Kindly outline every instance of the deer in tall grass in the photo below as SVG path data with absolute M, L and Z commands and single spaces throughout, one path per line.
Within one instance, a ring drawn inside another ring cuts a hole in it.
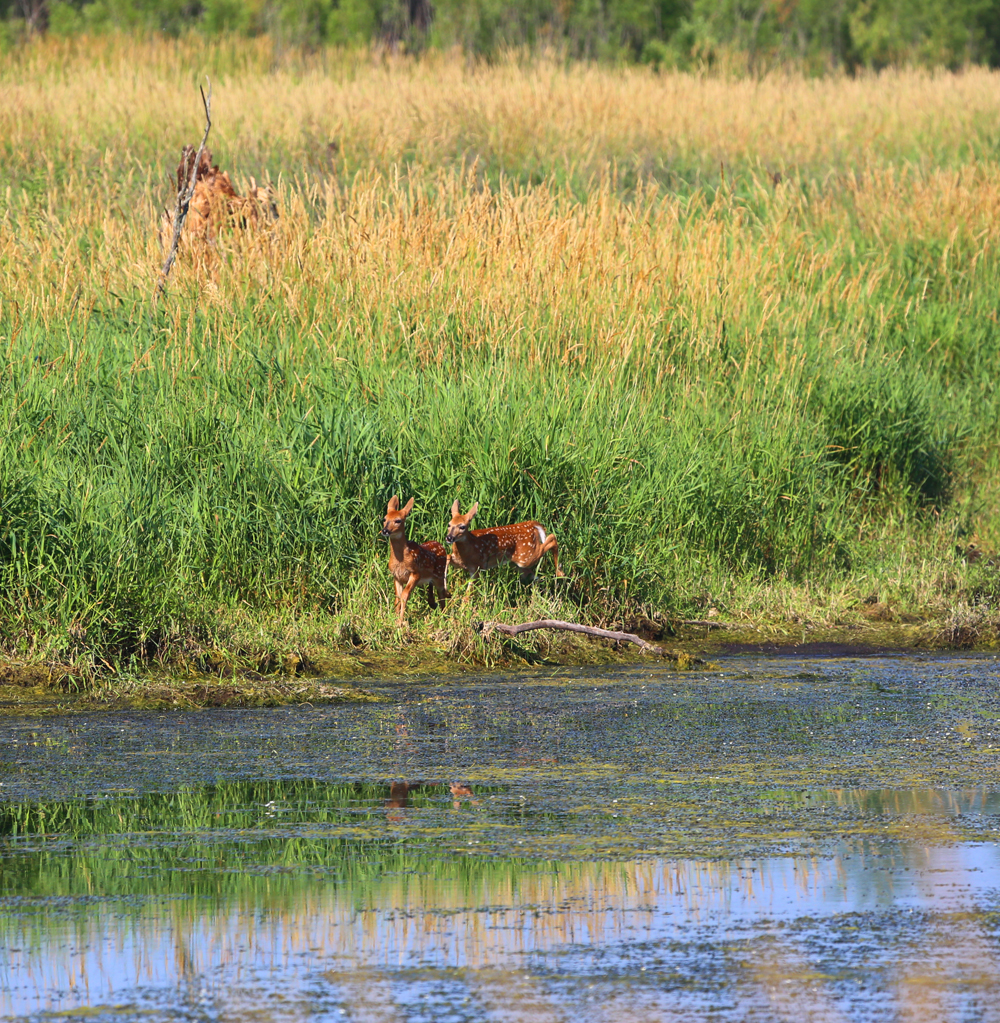
M 556 577 L 564 577 L 558 563 L 558 545 L 555 535 L 547 532 L 539 522 L 531 520 L 510 525 L 472 530 L 470 526 L 479 506 L 476 502 L 465 515 L 461 514 L 457 498 L 451 509 L 451 519 L 446 536 L 446 543 L 452 547 L 449 562 L 465 571 L 470 576 L 465 598 L 469 598 L 473 578 L 479 571 L 496 567 L 510 561 L 520 570 L 523 582 L 534 580 L 539 562 L 546 552 L 552 551 Z
M 380 535 L 388 540 L 390 547 L 389 566 L 394 582 L 396 595 L 394 608 L 398 616 L 397 626 L 402 627 L 407 602 L 414 586 L 427 586 L 428 603 L 432 609 L 436 608 L 435 591 L 443 600 L 451 595 L 446 591 L 446 577 L 448 557 L 444 547 L 437 540 L 420 543 L 406 539 L 406 519 L 414 506 L 414 497 L 410 499 L 404 507 L 400 508 L 398 495 L 393 495 L 389 502 Z
M 200 161 L 195 165 L 198 154 L 193 146 L 188 145 L 183 148 L 176 176 L 178 194 L 185 190 L 194 172 L 195 184 L 184 229 L 184 237 L 210 243 L 214 241 L 222 226 L 227 223 L 238 228 L 248 228 L 279 219 L 271 188 L 258 185 L 252 176 L 249 180 L 249 194 L 241 197 L 234 188 L 229 173 L 212 164 L 212 153 L 207 149 L 202 149 Z M 170 246 L 174 229 L 174 210 L 164 210 L 160 223 L 160 240 L 164 250 Z

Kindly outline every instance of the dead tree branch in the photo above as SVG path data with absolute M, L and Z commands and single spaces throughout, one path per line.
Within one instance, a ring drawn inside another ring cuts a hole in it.
M 494 631 L 513 636 L 539 629 L 549 629 L 567 631 L 603 638 L 633 643 L 642 649 L 666 658 L 676 660 L 677 656 L 662 648 L 650 643 L 631 633 L 607 630 L 564 621 L 543 619 L 517 625 L 509 625 L 498 622 L 482 623 L 481 630 L 484 636 Z
M 168 255 L 161 270 L 155 296 L 160 297 L 165 291 L 167 278 L 174 264 L 182 232 L 194 193 L 198 172 L 211 127 L 211 83 L 209 79 L 209 88 L 207 96 L 203 88 L 199 86 L 205 114 L 206 124 L 202 140 L 190 170 L 189 176 L 185 185 L 179 186 L 175 205 L 172 241 Z

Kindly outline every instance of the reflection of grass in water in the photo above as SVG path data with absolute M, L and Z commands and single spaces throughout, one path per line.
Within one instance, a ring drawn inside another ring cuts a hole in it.
M 356 918 L 362 934 L 375 931 L 375 911 L 398 910 L 400 926 L 410 911 L 452 912 L 470 906 L 518 906 L 526 914 L 539 905 L 549 914 L 564 897 L 577 902 L 576 914 L 594 888 L 629 889 L 629 869 L 649 879 L 653 865 L 626 867 L 620 864 L 554 863 L 509 856 L 447 855 L 440 845 L 430 850 L 419 839 L 433 838 L 433 828 L 407 824 L 402 815 L 454 814 L 454 799 L 447 785 L 411 788 L 406 807 L 394 806 L 388 785 L 360 784 L 326 785 L 310 781 L 238 782 L 165 795 L 56 802 L 4 807 L 0 825 L 8 837 L 0 880 L 2 940 L 14 938 L 36 948 L 53 925 L 53 909 L 65 921 L 67 913 L 82 947 L 107 929 L 121 934 L 138 925 L 152 935 L 167 917 L 183 932 L 205 928 L 220 942 L 233 926 L 234 915 L 258 914 L 265 928 L 284 920 L 292 929 L 325 927 L 327 940 L 335 944 L 334 930 Z M 450 830 L 454 832 L 468 815 L 459 810 Z M 474 927 L 488 928 L 488 919 L 476 917 Z M 480 788 L 474 798 L 487 798 L 492 790 Z M 166 897 L 167 904 L 156 910 L 148 906 Z
M 94 895 L 115 896 L 163 893 L 165 872 L 170 872 L 169 890 L 191 895 L 288 894 L 315 883 L 315 874 L 348 889 L 387 874 L 443 874 L 463 885 L 494 873 L 499 861 L 468 857 L 445 861 L 440 852 L 419 851 L 441 829 L 433 817 L 439 813 L 454 833 L 469 819 L 467 797 L 457 801 L 446 785 L 412 787 L 404 800 L 392 798 L 390 786 L 363 783 L 334 785 L 305 780 L 290 782 L 225 782 L 202 789 L 184 789 L 168 794 L 12 804 L 0 808 L 0 834 L 8 838 L 0 894 L 66 898 Z M 496 790 L 480 789 L 474 797 L 478 801 Z M 505 858 L 504 872 L 519 859 Z M 417 820 L 429 811 L 432 820 L 422 824 Z
M 94 865 L 104 887 L 116 884 L 110 862 L 145 864 L 150 871 L 177 869 L 171 858 L 186 857 L 187 890 L 238 891 L 240 873 L 320 873 L 331 883 L 409 866 L 395 856 L 405 842 L 413 856 L 480 858 L 491 855 L 542 860 L 627 859 L 651 855 L 698 858 L 822 851 L 841 836 L 945 842 L 983 834 L 990 816 L 901 803 L 881 809 L 873 790 L 968 789 L 996 778 L 993 752 L 954 731 L 958 724 L 993 706 L 993 688 L 974 673 L 946 683 L 940 672 L 889 661 L 874 667 L 817 668 L 818 679 L 797 678 L 796 667 L 683 676 L 631 671 L 611 685 L 507 686 L 489 682 L 437 688 L 429 698 L 371 705 L 272 715 L 232 714 L 223 730 L 208 715 L 193 719 L 180 745 L 167 718 L 151 716 L 108 729 L 106 742 L 82 722 L 26 733 L 5 777 L 7 799 L 35 797 L 30 807 L 7 804 L 0 815 L 0 834 L 19 835 L 15 848 L 36 851 L 15 870 L 36 870 L 44 850 L 72 839 L 80 854 L 104 850 Z M 457 811 L 443 786 L 412 788 L 407 808 L 389 806 L 391 785 L 349 784 L 342 779 L 399 779 L 403 773 L 432 783 L 460 777 L 472 783 L 479 805 L 463 798 Z M 221 770 L 236 778 L 284 777 L 285 782 L 233 782 L 156 796 L 67 801 L 73 791 L 105 792 L 127 780 L 136 792 L 157 791 L 218 776 Z M 918 694 L 902 683 L 913 671 L 930 671 Z
M 823 892 L 842 883 L 867 889 L 867 897 L 892 898 L 892 873 L 903 867 L 931 868 L 948 864 L 919 849 L 912 859 L 905 851 L 879 856 L 880 876 L 867 878 L 864 857 L 853 856 L 828 862 L 797 858 L 779 866 L 734 862 L 533 863 L 512 858 L 472 861 L 399 854 L 394 870 L 318 882 L 306 873 L 293 878 L 244 877 L 235 891 L 182 892 L 188 898 L 103 905 L 85 897 L 62 903 L 67 912 L 52 913 L 61 903 L 44 897 L 39 904 L 11 905 L 0 919 L 0 941 L 17 947 L 40 965 L 50 955 L 63 964 L 68 930 L 101 970 L 134 960 L 134 975 L 152 971 L 155 979 L 196 978 L 239 967 L 231 956 L 283 970 L 294 961 L 337 963 L 327 978 L 356 1000 L 364 993 L 356 984 L 428 980 L 435 970 L 456 965 L 503 970 L 530 968 L 567 977 L 627 975 L 622 968 L 659 963 L 652 976 L 634 979 L 677 987 L 669 962 L 704 963 L 723 949 L 700 928 L 716 929 L 734 902 L 750 909 L 743 921 L 764 918 L 767 934 L 726 940 L 728 983 L 744 973 L 762 986 L 784 978 L 823 980 L 799 955 L 803 919 L 810 933 L 824 926 L 810 917 L 797 917 L 794 932 L 777 930 L 779 922 L 823 903 Z M 174 895 L 185 877 L 162 869 L 136 874 L 152 896 Z M 850 912 L 845 929 L 878 931 L 881 918 Z M 673 916 L 700 927 L 696 945 L 682 932 L 672 941 Z M 356 976 L 348 964 L 382 968 L 368 975 Z M 399 966 L 420 962 L 404 976 Z M 458 972 L 455 981 L 477 983 Z M 68 873 L 87 874 L 75 863 Z M 92 894 L 101 895 L 98 884 L 90 882 Z M 526 960 L 523 953 L 535 950 L 540 955 Z
M 16 840 L 48 839 L 32 848 L 54 847 L 99 853 L 88 875 L 102 877 L 103 892 L 135 891 L 130 879 L 117 875 L 117 864 L 177 865 L 190 874 L 195 888 L 199 871 L 216 878 L 211 890 L 219 892 L 230 883 L 240 884 L 239 873 L 253 863 L 275 872 L 291 867 L 330 871 L 341 877 L 364 877 L 374 871 L 406 868 L 402 841 L 385 832 L 412 810 L 453 809 L 448 786 L 412 787 L 402 806 L 393 804 L 390 786 L 364 783 L 331 785 L 311 780 L 292 781 L 225 782 L 199 789 L 185 788 L 165 794 L 11 804 L 0 809 L 0 834 Z M 74 894 L 73 878 L 66 878 L 60 894 Z M 361 838 L 378 838 L 381 831 L 382 841 L 356 841 Z
M 464 799 L 457 813 L 447 785 L 412 786 L 404 795 L 387 784 L 289 780 L 226 783 L 165 794 L 42 802 L 4 808 L 0 820 L 0 945 L 19 947 L 41 964 L 69 934 L 103 966 L 134 955 L 136 976 L 149 965 L 169 977 L 205 975 L 218 949 L 274 949 L 276 958 L 340 954 L 350 961 L 393 963 L 402 948 L 445 961 L 508 969 L 527 948 L 564 949 L 574 956 L 606 939 L 616 942 L 651 923 L 669 904 L 707 923 L 733 890 L 766 908 L 779 888 L 787 899 L 808 899 L 832 872 L 807 857 L 796 859 L 791 888 L 733 861 L 551 862 L 510 855 L 455 855 L 455 835 L 475 835 L 480 812 L 509 793 L 501 787 L 475 789 L 476 806 Z M 843 830 L 852 823 L 839 814 L 819 814 L 800 790 L 766 789 L 751 793 L 733 786 L 713 797 L 657 801 L 652 814 L 683 812 L 688 827 L 745 838 L 750 828 L 776 836 L 802 826 Z M 828 792 L 828 809 L 838 806 L 911 813 L 937 808 L 933 797 L 893 806 L 892 795 L 858 791 Z M 616 803 L 626 834 L 651 811 L 635 801 Z M 576 848 L 602 839 L 594 816 L 583 815 Z M 769 821 L 750 823 L 752 809 L 769 803 L 780 811 Z M 773 975 L 799 975 L 776 949 Z M 893 867 L 912 865 L 904 849 L 881 857 Z M 864 856 L 851 856 L 844 870 L 862 869 Z M 722 815 L 728 801 L 735 812 L 728 822 Z M 591 793 L 598 808 L 603 793 Z
M 869 689 L 864 673 L 847 688 L 837 683 L 814 695 L 806 682 L 800 698 L 786 691 L 780 671 L 752 676 L 757 694 L 723 679 L 688 677 L 651 690 L 640 707 L 613 690 L 583 687 L 564 700 L 564 689 L 543 686 L 516 700 L 502 688 L 484 705 L 463 691 L 405 707 L 378 705 L 321 712 L 337 724 L 335 748 L 291 732 L 280 739 L 281 755 L 243 729 L 259 719 L 237 717 L 224 737 L 194 729 L 183 751 L 135 758 L 135 747 L 161 751 L 170 746 L 157 730 L 131 732 L 107 748 L 86 738 L 85 730 L 43 737 L 28 746 L 48 781 L 22 792 L 59 792 L 62 799 L 7 806 L 0 813 L 0 834 L 27 836 L 22 845 L 37 846 L 40 832 L 107 849 L 95 870 L 107 870 L 108 859 L 132 857 L 172 870 L 164 844 L 191 846 L 189 871 L 194 879 L 203 863 L 224 855 L 226 872 L 318 871 L 335 878 L 373 861 L 378 871 L 403 840 L 417 852 L 440 856 L 492 854 L 543 859 L 629 858 L 646 855 L 701 857 L 815 850 L 841 835 L 946 840 L 982 831 L 983 821 L 925 812 L 908 822 L 900 811 L 877 814 L 852 795 L 833 813 L 834 798 L 802 798 L 824 788 L 848 793 L 969 786 L 994 777 L 993 753 L 944 733 L 955 728 L 954 714 Z M 64 798 L 71 791 L 100 791 L 121 784 L 121 772 L 100 764 L 133 763 L 129 783 L 139 792 L 215 776 L 221 763 L 234 777 L 314 775 L 324 779 L 393 777 L 402 744 L 409 777 L 440 781 L 459 773 L 477 788 L 478 807 L 465 800 L 457 812 L 445 787 L 414 788 L 407 809 L 389 807 L 390 787 L 319 781 L 233 782 L 163 795 L 75 801 Z M 231 882 L 205 868 L 206 889 L 215 892 Z M 977 707 L 965 701 L 955 707 L 964 720 Z M 15 763 L 8 784 L 20 784 Z M 337 854 L 334 841 L 351 845 Z M 67 764 L 75 771 L 67 789 Z
M 949 813 L 983 808 L 984 789 L 953 793 L 769 788 L 715 778 L 709 786 L 663 780 L 611 790 L 611 778 L 580 772 L 561 796 L 533 786 L 526 777 L 518 788 L 529 796 L 509 797 L 505 787 L 476 787 L 475 794 L 456 797 L 445 785 L 411 785 L 406 793 L 386 784 L 354 783 L 330 784 L 309 780 L 224 783 L 166 794 L 8 804 L 0 809 L 0 836 L 7 836 L 0 896 L 30 894 L 63 898 L 162 894 L 165 875 L 173 893 L 217 897 L 241 896 L 253 891 L 290 894 L 318 878 L 359 893 L 371 880 L 390 875 L 446 878 L 464 890 L 500 874 L 516 874 L 528 860 L 624 859 L 645 853 L 728 856 L 751 849 L 809 850 L 833 839 L 868 836 L 951 839 L 958 835 Z
M 306 822 L 320 824 L 343 820 L 345 814 L 373 816 L 391 795 L 390 785 L 365 783 L 330 784 L 310 779 L 291 781 L 226 781 L 199 789 L 184 788 L 172 793 L 152 793 L 137 797 L 118 797 L 25 804 L 5 807 L 0 812 L 0 835 L 55 834 L 76 838 L 132 832 L 143 833 L 149 823 L 155 821 L 157 832 L 184 832 L 269 827 Z M 430 805 L 435 797 L 448 793 L 447 786 L 411 786 L 407 799 L 412 806 Z

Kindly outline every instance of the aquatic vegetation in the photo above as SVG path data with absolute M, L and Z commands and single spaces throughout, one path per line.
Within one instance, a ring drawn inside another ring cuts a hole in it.
M 560 670 L 377 686 L 388 702 L 177 715 L 124 713 L 9 723 L 0 781 L 0 1014 L 17 1018 L 114 1002 L 118 1019 L 141 1019 L 186 1001 L 191 990 L 231 1017 L 279 1021 L 316 1018 L 320 1006 L 335 1018 L 371 1019 L 370 1005 L 430 1004 L 439 1018 L 516 1019 L 527 1004 L 590 1020 L 595 989 L 627 1018 L 662 1018 L 664 1006 L 696 1020 L 705 999 L 724 995 L 732 1011 L 712 1009 L 711 1018 L 739 1021 L 758 1005 L 766 1019 L 787 985 L 824 1020 L 832 1002 L 854 998 L 867 1007 L 874 989 L 899 1002 L 918 995 L 972 1007 L 999 987 L 991 938 L 997 929 L 1000 714 L 997 659 L 984 655 L 826 660 L 740 656 L 685 674 L 647 667 L 613 671 Z

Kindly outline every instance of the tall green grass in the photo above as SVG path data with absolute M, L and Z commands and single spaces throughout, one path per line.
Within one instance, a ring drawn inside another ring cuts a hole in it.
M 915 75 L 860 82 L 731 82 L 540 66 L 465 70 L 446 61 L 352 68 L 336 99 L 316 71 L 279 72 L 289 107 L 273 105 L 274 81 L 250 70 L 221 88 L 236 135 L 220 139 L 230 158 L 276 152 L 277 225 L 185 244 L 162 303 L 151 299 L 161 254 L 154 229 L 168 192 L 154 184 L 175 162 L 156 98 L 171 92 L 184 46 L 142 50 L 148 61 L 129 78 L 112 43 L 92 56 L 43 50 L 17 58 L 29 82 L 4 85 L 15 102 L 0 113 L 10 140 L 0 159 L 14 183 L 0 223 L 0 644 L 5 657 L 70 659 L 110 667 L 212 647 L 263 647 L 307 622 L 316 641 L 335 643 L 343 631 L 372 643 L 388 637 L 391 588 L 375 533 L 391 494 L 416 497 L 411 536 L 442 539 L 451 501 L 480 502 L 480 525 L 535 518 L 557 533 L 568 584 L 538 583 L 545 608 L 600 621 L 652 610 L 685 616 L 712 602 L 735 614 L 788 613 L 789 595 L 812 589 L 808 611 L 835 604 L 831 618 L 874 590 L 916 610 L 945 610 L 964 584 L 954 547 L 972 536 L 996 546 L 1000 264 L 1000 165 L 987 152 L 983 113 L 998 106 L 986 71 L 955 80 Z M 711 181 L 666 191 L 644 155 L 656 151 L 723 166 Z M 519 588 L 480 585 L 477 611 L 512 615 Z M 959 104 L 976 156 L 962 150 L 953 124 L 933 117 L 946 101 Z M 325 171 L 310 163 L 310 144 L 337 126 L 339 147 Z M 782 154 L 785 177 L 776 182 L 763 163 Z M 115 89 L 136 101 L 127 116 L 115 107 Z M 767 119 L 789 125 L 780 146 Z M 526 117 L 556 111 L 529 132 Z M 421 117 L 398 116 L 417 99 Z M 253 123 L 234 97 L 261 114 Z
M 798 579 L 851 569 L 858 527 L 894 508 L 909 519 L 947 507 L 967 430 L 954 414 L 950 389 L 920 366 L 880 360 L 847 370 L 808 364 L 774 391 L 756 376 L 710 379 L 697 388 L 654 379 L 633 368 L 609 377 L 465 351 L 458 367 L 413 364 L 402 351 L 373 364 L 359 355 L 330 361 L 319 346 L 279 340 L 246 324 L 240 346 L 220 370 L 211 340 L 192 335 L 195 368 L 183 375 L 141 360 L 157 328 L 93 325 L 71 362 L 65 342 L 25 329 L 3 368 L 0 414 L 8 427 L 0 445 L 1 636 L 8 651 L 33 654 L 41 637 L 68 656 L 145 657 L 181 643 L 190 629 L 206 643 L 221 608 L 342 614 L 385 554 L 374 536 L 390 495 L 417 496 L 412 535 L 442 540 L 450 501 L 481 502 L 484 523 L 537 518 L 561 536 L 563 564 L 575 580 L 566 595 L 600 618 L 637 604 L 682 613 L 705 572 Z

